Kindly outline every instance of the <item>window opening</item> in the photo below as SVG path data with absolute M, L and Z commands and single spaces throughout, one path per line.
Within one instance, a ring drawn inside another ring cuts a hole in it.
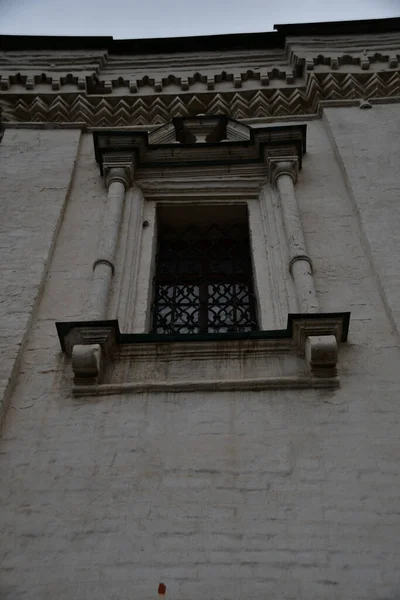
M 195 207 L 163 206 L 158 208 L 158 249 L 156 259 L 156 271 L 154 283 L 153 322 L 153 332 L 165 334 L 183 334 L 245 332 L 257 329 L 248 223 L 247 206 L 243 205 Z

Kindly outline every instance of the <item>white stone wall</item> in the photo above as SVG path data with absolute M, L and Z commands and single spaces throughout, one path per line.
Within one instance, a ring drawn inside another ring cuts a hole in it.
M 364 247 L 371 261 L 385 303 L 394 326 L 400 331 L 399 287 L 400 283 L 400 245 L 399 176 L 400 154 L 399 134 L 400 126 L 400 105 L 396 104 L 374 105 L 370 110 L 358 110 L 357 108 L 325 109 L 325 119 L 352 202 L 359 219 Z
M 61 352 L 53 321 L 84 318 L 106 193 L 94 161 L 91 135 L 82 135 L 77 167 L 43 294 L 27 340 L 16 387 L 6 419 L 0 453 L 0 598 L 65 599 L 156 599 L 159 582 L 164 582 L 170 599 L 228 600 L 257 597 L 290 600 L 394 600 L 399 597 L 398 559 L 400 548 L 399 484 L 400 420 L 397 340 L 378 279 L 392 261 L 390 236 L 396 221 L 386 220 L 379 265 L 364 243 L 365 229 L 342 172 L 346 141 L 340 143 L 339 118 L 353 119 L 347 108 L 328 112 L 326 120 L 308 122 L 308 150 L 296 188 L 309 252 L 313 260 L 321 311 L 352 310 L 349 340 L 340 350 L 341 389 L 335 390 L 279 391 L 235 393 L 128 394 L 90 400 L 71 397 L 71 365 Z M 360 198 L 368 195 L 373 206 L 373 172 L 361 179 L 354 170 Z M 380 128 L 393 129 L 392 107 L 381 106 Z M 355 157 L 369 156 L 361 122 L 360 147 L 352 146 Z M 389 202 L 395 182 L 382 189 L 378 200 Z M 365 114 L 353 108 L 355 122 Z M 54 136 L 72 135 L 61 131 Z
M 0 205 L 1 209 L 0 230 L 0 394 L 0 421 L 11 391 L 33 312 L 39 298 L 68 194 L 78 148 L 80 134 L 78 130 L 61 131 L 29 130 L 7 130 L 0 145 Z

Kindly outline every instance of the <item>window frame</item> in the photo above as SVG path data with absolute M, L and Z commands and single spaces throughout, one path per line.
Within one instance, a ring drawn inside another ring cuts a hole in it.
M 184 179 L 177 177 L 167 181 L 147 178 L 138 181 L 143 207 L 140 211 L 140 237 L 136 229 L 128 227 L 121 245 L 121 251 L 133 241 L 137 245 L 138 259 L 134 267 L 130 261 L 123 261 L 119 270 L 121 281 L 129 284 L 130 296 L 125 299 L 126 311 L 117 313 L 121 324 L 121 330 L 136 333 L 149 333 L 152 327 L 151 314 L 151 305 L 153 297 L 153 282 L 158 231 L 157 210 L 159 206 L 178 204 L 205 207 L 219 205 L 227 206 L 242 204 L 246 205 L 248 213 L 250 246 L 257 320 L 260 331 L 269 331 L 286 327 L 287 317 L 293 297 L 290 280 L 285 271 L 285 240 L 283 226 L 274 193 L 269 184 L 261 186 L 257 179 L 245 186 L 240 177 L 233 176 L 229 179 L 218 179 L 209 177 L 198 182 L 189 182 L 185 175 Z M 136 213 L 135 205 L 128 202 L 126 207 L 131 212 Z M 117 297 L 120 292 L 116 286 L 115 291 Z

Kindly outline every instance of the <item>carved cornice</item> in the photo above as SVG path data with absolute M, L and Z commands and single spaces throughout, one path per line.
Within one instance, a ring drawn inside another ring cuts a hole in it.
M 335 103 L 386 98 L 400 101 L 400 49 L 399 20 L 391 19 L 366 23 L 360 22 L 283 26 L 277 26 L 278 32 L 160 40 L 113 40 L 109 38 L 59 38 L 0 36 L 0 98 L 4 123 L 81 123 L 91 127 L 113 127 L 163 124 L 176 117 L 225 114 L 235 119 L 291 117 L 318 113 L 323 102 Z
M 318 113 L 323 102 L 340 102 L 386 98 L 400 101 L 400 50 L 399 19 L 388 19 L 367 23 L 359 22 L 282 26 L 277 26 L 278 32 L 157 40 L 113 40 L 109 38 L 59 38 L 0 36 L 0 98 L 4 123 L 82 123 L 91 127 L 117 127 L 137 125 L 155 125 L 169 122 L 173 117 L 225 114 L 235 119 L 291 117 Z
M 302 80 L 299 85 L 270 89 L 233 90 L 222 92 L 205 92 L 126 96 L 91 96 L 83 93 L 48 94 L 36 91 L 30 94 L 0 93 L 0 104 L 3 110 L 3 123 L 79 123 L 95 127 L 122 127 L 136 125 L 154 125 L 166 123 L 175 117 L 183 117 L 194 116 L 200 113 L 208 115 L 225 114 L 235 119 L 283 117 L 317 114 L 325 101 L 335 105 L 350 101 L 382 99 L 400 101 L 400 70 L 375 73 L 323 73 L 309 72 L 306 81 Z
M 79 39 L 6 36 L 0 36 L 0 45 L 6 50 L 0 54 L 0 89 L 5 93 L 20 94 L 38 89 L 39 93 L 85 91 L 87 95 L 171 94 L 190 91 L 198 92 L 209 91 L 223 92 L 229 89 L 258 89 L 268 87 L 302 86 L 309 71 L 321 72 L 336 71 L 354 74 L 370 70 L 385 72 L 398 68 L 400 55 L 400 39 L 397 23 L 392 20 L 391 30 L 373 33 L 371 24 L 361 38 L 352 24 L 354 33 L 337 30 L 327 38 L 325 33 L 318 37 L 314 25 L 314 35 L 299 35 L 300 26 L 295 26 L 290 34 L 279 35 L 275 33 L 214 36 L 202 38 L 177 38 L 173 40 L 113 40 L 109 38 L 80 38 L 80 50 L 75 49 Z M 289 31 L 288 26 L 278 26 L 281 31 Z M 33 43 L 35 51 L 29 50 Z

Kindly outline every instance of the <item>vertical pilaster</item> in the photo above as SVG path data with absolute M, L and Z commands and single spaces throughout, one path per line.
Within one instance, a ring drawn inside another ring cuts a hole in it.
M 115 269 L 115 259 L 117 250 L 125 196 L 126 191 L 130 184 L 130 169 L 122 167 L 112 167 L 107 170 L 105 177 L 105 181 L 108 192 L 106 206 L 98 249 L 97 258 L 93 265 L 93 277 L 90 292 L 89 303 L 90 307 L 89 320 L 102 320 L 106 319 L 108 302 L 112 279 Z
M 307 252 L 302 225 L 295 190 L 295 185 L 297 180 L 298 164 L 297 159 L 274 159 L 270 161 L 270 168 L 271 182 L 278 189 L 289 253 L 289 270 L 293 277 L 300 313 L 314 313 L 319 312 L 319 305 L 315 289 L 311 260 Z
M 139 271 L 143 234 L 152 223 L 148 219 L 144 226 L 144 220 L 145 200 L 142 191 L 138 185 L 133 185 L 129 193 L 128 191 L 129 203 L 126 213 L 128 219 L 126 237 L 121 283 L 119 291 L 116 310 L 121 329 L 129 331 L 133 331 L 134 314 L 138 289 Z

